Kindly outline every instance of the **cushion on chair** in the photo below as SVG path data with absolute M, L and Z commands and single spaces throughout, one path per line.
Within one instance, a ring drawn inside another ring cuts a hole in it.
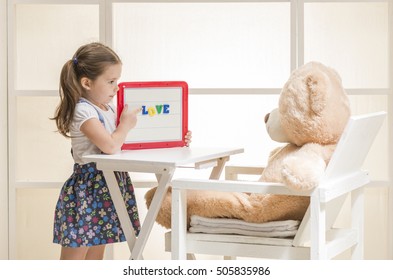
M 196 233 L 225 234 L 233 234 L 263 237 L 291 237 L 295 236 L 300 222 L 295 220 L 277 221 L 262 223 L 251 223 L 236 219 L 216 218 L 207 218 L 194 215 L 191 218 L 191 227 L 189 228 L 189 232 Z

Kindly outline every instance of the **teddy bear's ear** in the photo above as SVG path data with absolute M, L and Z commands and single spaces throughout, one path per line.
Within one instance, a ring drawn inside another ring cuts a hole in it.
M 311 111 L 318 115 L 321 113 L 326 106 L 328 90 L 327 92 L 327 78 L 324 73 L 319 71 L 314 72 L 309 74 L 306 78 L 306 83 L 309 94 L 309 99 Z

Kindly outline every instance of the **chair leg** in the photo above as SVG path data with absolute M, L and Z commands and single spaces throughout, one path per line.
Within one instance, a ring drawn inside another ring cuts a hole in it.
M 358 239 L 356 245 L 352 247 L 351 252 L 351 259 L 363 259 L 364 255 L 364 188 L 359 188 L 351 193 L 351 225 L 352 229 L 356 230 L 358 234 Z
M 311 233 L 311 246 L 310 257 L 312 260 L 321 259 L 327 259 L 326 242 L 326 227 L 325 229 L 326 221 L 326 204 L 319 201 L 318 194 L 315 194 L 310 197 L 310 213 L 311 229 L 310 227 Z

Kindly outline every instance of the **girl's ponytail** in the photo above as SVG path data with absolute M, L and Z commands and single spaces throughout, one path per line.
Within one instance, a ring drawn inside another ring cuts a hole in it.
M 60 78 L 60 86 L 59 90 L 60 98 L 60 103 L 56 110 L 54 119 L 56 123 L 58 130 L 62 135 L 66 137 L 70 137 L 69 134 L 70 127 L 74 114 L 76 105 L 81 96 L 82 91 L 80 83 L 78 80 L 75 70 L 74 60 L 68 60 L 64 65 L 61 71 Z

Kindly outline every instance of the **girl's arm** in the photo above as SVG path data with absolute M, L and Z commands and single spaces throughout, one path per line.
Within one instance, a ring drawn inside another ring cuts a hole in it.
M 112 134 L 108 133 L 102 124 L 98 119 L 94 118 L 90 119 L 83 123 L 80 129 L 82 133 L 84 133 L 94 145 L 95 145 L 104 153 L 109 154 L 113 154 L 119 151 L 125 140 L 126 136 L 130 129 L 134 128 L 136 124 L 137 120 L 137 115 L 140 111 L 140 109 L 135 109 L 131 111 L 128 111 L 127 103 L 124 107 L 121 115 L 119 124 L 116 129 Z

